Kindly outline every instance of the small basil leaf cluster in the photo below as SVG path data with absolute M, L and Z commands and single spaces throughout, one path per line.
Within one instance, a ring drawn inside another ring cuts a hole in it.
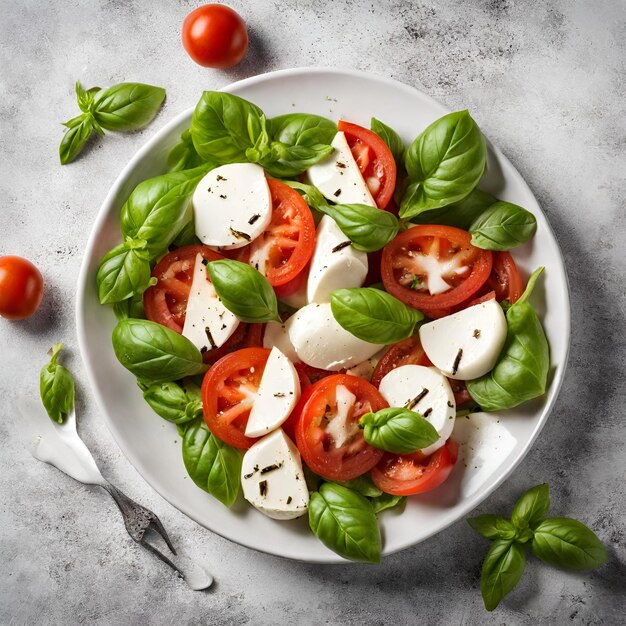
M 51 420 L 61 424 L 66 420 L 74 405 L 75 395 L 75 384 L 71 373 L 57 361 L 64 344 L 60 342 L 54 345 L 51 351 L 51 360 L 40 370 L 40 396 L 43 404 Z
M 180 383 L 167 381 L 159 383 L 153 383 L 144 390 L 143 397 L 153 410 L 162 418 L 177 425 L 185 425 L 203 417 L 203 409 L 200 388 L 192 382 Z
M 483 515 L 467 520 L 473 530 L 493 542 L 483 562 L 481 578 L 481 591 L 485 607 L 489 611 L 494 610 L 505 596 L 512 591 L 521 578 L 526 564 L 526 551 L 529 546 L 535 556 L 550 565 L 566 569 L 582 570 L 595 568 L 605 563 L 608 557 L 606 549 L 593 531 L 579 521 L 569 518 L 546 518 L 550 505 L 549 486 L 541 483 L 524 493 L 515 505 L 510 520 L 498 515 Z
M 60 161 L 63 165 L 72 162 L 81 152 L 94 131 L 104 136 L 104 130 L 123 132 L 138 130 L 150 123 L 156 115 L 164 100 L 166 93 L 162 88 L 140 83 L 122 83 L 103 89 L 96 87 L 85 90 L 78 81 L 75 86 L 77 102 L 82 114 L 64 123 L 67 128 L 59 148 Z
M 403 141 L 396 131 L 376 118 L 371 118 L 371 122 L 370 126 L 372 131 L 376 133 L 386 144 L 393 156 L 397 167 L 403 169 L 404 167 L 404 156 L 405 150 Z

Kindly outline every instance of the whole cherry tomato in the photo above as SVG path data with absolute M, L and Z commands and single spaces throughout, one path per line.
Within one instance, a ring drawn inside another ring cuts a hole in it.
M 0 316 L 10 319 L 23 319 L 33 315 L 40 305 L 43 295 L 43 277 L 35 265 L 26 259 L 16 256 L 1 256 L 0 261 Z

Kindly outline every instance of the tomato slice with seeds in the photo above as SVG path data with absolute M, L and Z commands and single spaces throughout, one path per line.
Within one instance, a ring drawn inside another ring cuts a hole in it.
M 222 441 L 237 448 L 247 449 L 258 439 L 246 437 L 244 433 L 250 412 L 255 400 L 264 370 L 270 353 L 270 349 L 254 347 L 241 349 L 226 355 L 216 362 L 205 375 L 202 386 L 202 392 L 204 419 L 210 431 Z
M 295 441 L 296 436 L 294 432 L 303 408 L 308 400 L 312 386 L 312 384 L 304 369 L 298 366 L 303 364 L 294 364 L 299 379 L 301 392 L 300 398 L 290 415 L 281 427 L 290 438 Z
M 378 390 L 365 380 L 359 377 L 343 374 L 336 374 L 320 380 L 306 391 L 307 397 L 296 426 L 296 442 L 303 458 L 308 467 L 317 474 L 329 480 L 348 480 L 364 474 L 377 464 L 382 457 L 383 452 L 367 444 L 358 425 L 360 417 L 367 412 L 379 410 L 388 406 Z
M 245 347 L 262 347 L 265 324 L 259 323 L 249 323 L 241 322 L 225 344 L 218 348 L 213 349 L 203 353 L 203 361 L 208 364 L 213 364 L 227 354 L 241 349 Z
M 344 132 L 348 144 L 363 177 L 379 209 L 385 209 L 393 196 L 396 183 L 396 165 L 392 154 L 383 139 L 369 129 L 341 120 L 338 124 L 338 130 Z
M 428 317 L 441 315 L 443 311 L 470 298 L 486 281 L 492 269 L 492 252 L 472 246 L 469 232 L 451 226 L 423 224 L 410 228 L 400 234 L 384 248 L 381 266 L 382 280 L 387 291 L 405 303 L 424 312 Z
M 524 291 L 525 287 L 524 281 L 511 254 L 505 250 L 500 252 L 495 252 L 492 270 L 490 275 L 486 282 L 487 287 L 495 292 L 496 299 L 499 301 L 508 300 L 512 305 L 520 298 Z
M 403 365 L 412 365 L 431 366 L 432 364 L 422 348 L 418 333 L 389 347 L 378 362 L 372 376 L 371 383 L 378 388 L 382 379 L 391 371 L 396 368 Z

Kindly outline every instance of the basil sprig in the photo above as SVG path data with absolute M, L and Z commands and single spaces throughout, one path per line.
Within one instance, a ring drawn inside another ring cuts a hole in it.
M 472 236 L 471 243 L 480 248 L 494 250 L 508 250 L 526 243 L 534 236 L 537 226 L 536 219 L 533 214 L 519 206 L 511 203 L 499 201 L 491 205 L 488 210 L 482 213 L 470 226 L 469 230 Z
M 386 144 L 393 156 L 397 166 L 404 168 L 403 160 L 404 154 L 404 144 L 397 132 L 387 125 L 373 117 L 371 119 L 371 130 L 377 134 Z
M 517 585 L 525 568 L 527 547 L 531 547 L 533 554 L 548 564 L 561 568 L 578 570 L 595 568 L 605 563 L 608 557 L 606 549 L 593 531 L 579 521 L 568 518 L 546 518 L 550 505 L 549 487 L 546 483 L 532 488 L 522 495 L 515 506 L 510 520 L 498 515 L 482 515 L 467 520 L 474 530 L 493 542 L 483 562 L 481 578 L 481 591 L 485 607 L 489 611 L 494 610 L 505 596 Z
M 317 210 L 322 206 L 328 205 L 328 202 L 321 192 L 315 186 L 295 181 L 284 180 L 283 182 L 299 192 L 310 207 Z
M 364 438 L 366 442 L 376 448 L 397 454 L 408 454 L 429 446 L 438 441 L 440 437 L 433 425 L 419 414 L 406 408 L 396 407 L 388 407 L 375 412 L 369 412 L 363 415 L 359 422 L 359 426 L 364 429 Z
M 358 338 L 372 343 L 387 344 L 396 343 L 413 335 L 417 324 L 423 319 L 423 314 L 419 311 L 408 306 L 386 292 L 373 288 L 351 288 L 337 290 L 331 293 L 331 307 L 333 315 L 338 323 L 352 334 Z
M 175 382 L 164 382 L 151 384 L 143 393 L 143 397 L 153 410 L 162 418 L 176 424 L 184 424 L 203 417 L 203 408 L 200 388 L 191 382 L 181 385 Z
M 75 393 L 75 387 L 73 378 L 70 372 L 57 361 L 64 344 L 59 342 L 52 347 L 50 361 L 40 370 L 40 396 L 43 404 L 50 418 L 57 423 L 62 424 L 66 420 L 74 405 Z
M 75 87 L 78 106 L 83 113 L 63 124 L 68 128 L 60 144 L 59 153 L 61 164 L 66 164 L 74 160 L 85 146 L 93 131 L 105 135 L 104 130 L 117 131 L 132 131 L 142 128 L 151 122 L 160 108 L 165 97 L 165 89 L 140 83 L 122 83 L 103 89 L 96 87 L 86 90 L 77 82 Z
M 167 160 L 169 172 L 173 172 L 195 168 L 206 162 L 197 152 L 193 143 L 190 130 L 188 129 L 181 133 L 179 142 L 169 151 Z
M 208 263 L 207 268 L 213 285 L 224 306 L 242 321 L 254 323 L 258 322 L 281 321 L 278 311 L 276 294 L 265 276 L 248 264 L 233 260 L 224 259 Z

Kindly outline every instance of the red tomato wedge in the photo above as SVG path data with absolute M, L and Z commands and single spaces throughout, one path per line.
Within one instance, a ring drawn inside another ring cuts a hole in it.
M 348 480 L 364 474 L 377 464 L 384 453 L 366 443 L 358 423 L 361 416 L 370 411 L 377 411 L 388 406 L 376 388 L 362 378 L 343 374 L 336 374 L 320 380 L 306 391 L 307 398 L 301 411 L 296 428 L 296 437 L 297 445 L 305 462 L 312 471 L 329 480 Z M 338 387 L 342 387 L 355 396 L 355 402 L 345 413 L 345 420 L 339 413 L 337 397 Z
M 245 348 L 228 354 L 215 363 L 205 375 L 202 386 L 204 418 L 209 430 L 217 437 L 228 444 L 241 449 L 248 449 L 257 439 L 246 437 L 244 433 L 249 415 L 255 399 L 270 351 L 264 348 Z
M 384 248 L 381 266 L 382 280 L 387 291 L 405 303 L 424 312 L 429 317 L 440 316 L 446 310 L 472 297 L 486 281 L 492 269 L 492 253 L 488 250 L 483 250 L 472 245 L 470 233 L 454 227 L 439 225 L 418 225 L 401 233 Z
M 418 335 L 417 334 L 389 347 L 378 362 L 372 376 L 371 383 L 378 388 L 382 379 L 391 371 L 396 368 L 403 365 L 412 365 L 431 366 L 432 364 L 426 355 L 423 349 Z
M 361 173 L 379 209 L 385 209 L 392 198 L 395 190 L 396 180 L 396 165 L 392 154 L 383 139 L 369 129 L 341 120 L 338 124 L 338 130 L 343 132 Z
M 425 493 L 433 490 L 440 486 L 449 476 L 458 458 L 458 444 L 449 438 L 445 445 L 430 456 L 425 456 L 419 451 L 406 455 L 398 455 L 390 453 L 385 453 L 381 461 L 371 471 L 372 480 L 378 488 L 387 493 L 394 495 L 411 495 Z

